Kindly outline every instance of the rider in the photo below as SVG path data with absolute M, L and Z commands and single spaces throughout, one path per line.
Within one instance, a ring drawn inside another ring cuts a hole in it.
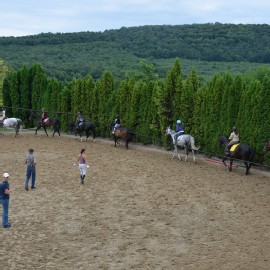
M 184 131 L 181 120 L 177 120 L 176 123 L 176 132 L 174 136 L 174 139 L 176 145 L 177 139 L 178 137 L 184 133 Z
M 229 151 L 232 145 L 239 143 L 240 139 L 239 138 L 240 136 L 238 132 L 236 127 L 234 126 L 232 129 L 232 131 L 229 138 L 230 142 L 228 144 L 226 148 L 226 152 L 230 152 Z
M 120 127 L 120 117 L 117 113 L 115 120 L 115 123 L 114 128 L 112 134 L 114 134 L 115 130 Z
M 42 115 L 41 124 L 43 125 L 44 124 L 44 120 L 48 118 L 48 112 L 44 109 L 46 108 L 42 108 Z
M 82 116 L 81 112 L 78 112 L 77 114 L 76 123 L 75 123 L 77 128 L 81 126 L 85 121 L 84 117 Z

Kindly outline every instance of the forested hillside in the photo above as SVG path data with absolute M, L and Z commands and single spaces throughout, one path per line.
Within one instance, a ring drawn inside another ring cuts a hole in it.
M 176 57 L 182 59 L 184 73 L 189 73 L 194 66 L 199 73 L 209 77 L 220 71 L 231 71 L 235 74 L 249 70 L 251 62 L 254 68 L 264 64 L 269 66 L 270 62 L 270 25 L 242 25 L 214 23 L 210 24 L 148 26 L 124 28 L 102 32 L 59 33 L 55 34 L 49 33 L 23 37 L 0 37 L 0 57 L 10 66 L 16 69 L 25 64 L 28 68 L 34 63 L 40 63 L 49 76 L 53 76 L 63 81 L 67 81 L 75 77 L 85 76 L 89 74 L 95 79 L 99 78 L 105 70 L 109 70 L 114 76 L 122 79 L 139 68 L 139 62 L 143 59 L 153 63 L 159 76 L 165 77 L 169 66 L 173 64 Z

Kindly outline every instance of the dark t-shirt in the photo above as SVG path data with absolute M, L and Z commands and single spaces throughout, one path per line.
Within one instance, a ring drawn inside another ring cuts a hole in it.
M 9 199 L 9 194 L 5 194 L 5 190 L 8 189 L 9 189 L 9 183 L 7 181 L 3 181 L 0 185 L 0 199 Z

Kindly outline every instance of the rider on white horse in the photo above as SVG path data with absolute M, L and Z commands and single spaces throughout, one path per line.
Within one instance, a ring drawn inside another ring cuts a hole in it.
M 177 120 L 176 123 L 177 123 L 176 128 L 176 132 L 174 136 L 174 142 L 176 145 L 178 137 L 184 133 L 184 130 L 182 125 L 181 120 Z

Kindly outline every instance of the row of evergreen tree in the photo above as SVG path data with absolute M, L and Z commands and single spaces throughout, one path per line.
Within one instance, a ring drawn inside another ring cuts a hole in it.
M 180 61 L 177 57 L 165 80 L 158 77 L 152 65 L 146 62 L 141 63 L 142 70 L 140 76 L 132 77 L 116 82 L 109 71 L 105 71 L 101 77 L 96 81 L 90 76 L 78 79 L 74 79 L 68 83 L 61 82 L 54 78 L 49 78 L 40 65 L 34 64 L 29 69 L 24 66 L 16 71 L 9 72 L 4 80 L 3 89 L 3 96 L 4 106 L 13 107 L 7 114 L 23 119 L 27 126 L 30 109 L 40 112 L 42 107 L 46 108 L 51 117 L 60 118 L 62 130 L 66 129 L 69 123 L 74 120 L 77 112 L 81 110 L 88 120 L 96 124 L 98 136 L 109 136 L 108 124 L 113 122 L 116 114 L 120 114 L 122 124 L 137 133 L 136 140 L 143 143 L 153 143 L 167 147 L 171 144 L 171 139 L 164 136 L 167 125 L 175 128 L 176 119 L 181 119 L 186 132 L 194 136 L 196 144 L 201 146 L 201 150 L 207 153 L 221 153 L 224 149 L 220 148 L 217 142 L 220 135 L 224 134 L 229 135 L 232 127 L 236 125 L 240 133 L 241 142 L 250 144 L 255 150 L 257 162 L 267 162 L 269 154 L 262 154 L 263 146 L 270 136 L 270 70 L 263 69 L 259 70 L 252 75 L 246 76 L 239 75 L 234 77 L 228 73 L 215 75 L 209 83 L 201 85 L 198 74 L 194 68 L 184 81 Z M 69 112 L 69 114 L 59 112 Z

